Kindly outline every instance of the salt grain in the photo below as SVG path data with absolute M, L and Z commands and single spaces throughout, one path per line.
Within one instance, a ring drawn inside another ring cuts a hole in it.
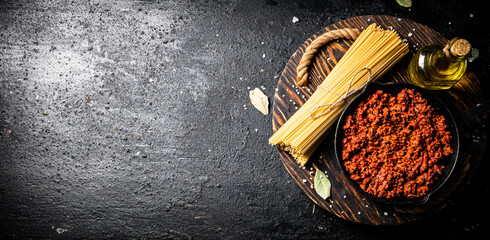
M 299 19 L 298 18 L 294 16 L 292 19 L 292 22 L 295 23 L 299 21 Z

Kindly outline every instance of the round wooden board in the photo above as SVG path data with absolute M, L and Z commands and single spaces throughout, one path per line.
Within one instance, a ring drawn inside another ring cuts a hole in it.
M 456 168 L 448 182 L 423 205 L 403 207 L 376 202 L 355 189 L 341 172 L 336 163 L 334 151 L 334 128 L 330 131 L 324 142 L 303 168 L 286 152 L 279 150 L 282 163 L 298 186 L 318 205 L 335 215 L 344 219 L 359 223 L 375 225 L 394 225 L 412 222 L 433 213 L 447 205 L 462 189 L 463 183 L 468 183 L 471 176 L 478 167 L 483 155 L 488 131 L 484 124 L 484 119 L 480 117 L 472 120 L 460 129 L 460 154 Z M 274 132 L 307 100 L 344 54 L 353 41 L 349 40 L 340 40 L 331 42 L 322 48 L 315 57 L 309 69 L 310 77 L 308 85 L 303 88 L 296 86 L 296 68 L 306 47 L 318 36 L 327 31 L 344 28 L 353 28 L 364 29 L 371 24 L 375 23 L 386 29 L 393 29 L 409 44 L 411 52 L 378 81 L 383 82 L 409 82 L 407 71 L 407 66 L 410 59 L 419 48 L 427 44 L 447 42 L 446 38 L 435 31 L 421 24 L 405 19 L 390 16 L 370 15 L 351 18 L 332 24 L 321 30 L 305 42 L 292 56 L 285 67 L 279 79 L 274 97 L 273 110 L 273 128 Z M 450 90 L 433 92 L 440 98 L 454 108 L 454 112 L 461 113 L 486 100 L 476 77 L 470 69 L 461 81 Z M 314 169 L 312 167 L 313 162 L 319 169 L 326 172 L 328 177 L 332 184 L 331 197 L 325 200 L 318 196 L 313 188 Z

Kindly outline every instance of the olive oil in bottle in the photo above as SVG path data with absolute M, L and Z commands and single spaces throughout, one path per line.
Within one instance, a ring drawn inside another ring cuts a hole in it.
M 463 76 L 466 71 L 467 62 L 476 59 L 478 56 L 478 49 L 472 49 L 470 44 L 467 40 L 460 38 L 454 38 L 446 44 L 439 44 L 427 45 L 418 50 L 409 63 L 408 72 L 410 79 L 412 83 L 421 87 L 431 90 L 439 90 L 448 89 L 455 85 Z

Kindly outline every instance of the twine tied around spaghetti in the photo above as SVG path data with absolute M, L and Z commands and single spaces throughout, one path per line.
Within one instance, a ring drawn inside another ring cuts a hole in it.
M 341 98 L 335 102 L 317 106 L 311 109 L 310 114 L 310 118 L 315 119 L 316 119 L 328 113 L 331 109 L 344 101 L 351 96 L 364 88 L 370 83 L 371 77 L 371 69 L 367 67 L 362 68 L 356 72 L 349 82 L 349 84 L 344 94 L 340 94 L 328 88 L 321 85 L 317 88 L 321 88 L 335 94 Z M 357 75 L 366 69 L 369 73 L 367 81 L 362 85 L 356 89 L 350 90 L 352 85 L 352 83 Z M 318 109 L 320 108 L 324 108 L 325 107 L 329 107 L 329 108 L 319 115 L 313 116 L 313 112 Z

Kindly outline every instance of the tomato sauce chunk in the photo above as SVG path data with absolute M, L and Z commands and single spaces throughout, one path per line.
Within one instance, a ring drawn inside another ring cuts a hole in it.
M 343 127 L 344 133 L 342 157 L 342 162 L 351 179 L 355 181 L 366 192 L 376 197 L 391 200 L 405 198 L 415 198 L 422 197 L 428 193 L 431 186 L 437 182 L 444 169 L 444 160 L 454 152 L 451 146 L 451 132 L 447 130 L 448 127 L 444 116 L 437 114 L 436 110 L 428 104 L 426 100 L 422 98 L 421 94 L 412 89 L 404 89 L 396 95 L 392 95 L 379 90 L 362 102 L 353 114 L 348 116 Z

